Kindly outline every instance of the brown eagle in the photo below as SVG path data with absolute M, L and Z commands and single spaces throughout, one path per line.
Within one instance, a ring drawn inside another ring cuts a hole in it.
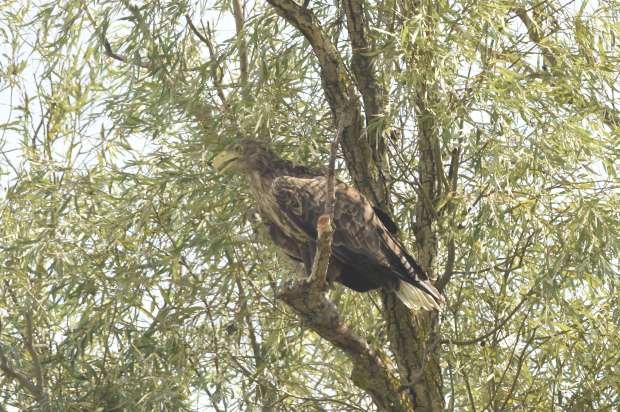
M 363 292 L 383 287 L 394 291 L 403 303 L 411 309 L 438 309 L 445 299 L 431 283 L 426 273 L 408 253 L 400 240 L 396 237 L 397 228 L 385 212 L 373 207 L 359 191 L 337 180 L 335 184 L 334 227 L 332 251 L 328 272 L 328 280 L 337 281 L 356 291 Z M 316 231 L 317 219 L 325 212 L 327 179 L 324 173 L 309 167 L 297 165 L 276 155 L 266 144 L 252 140 L 243 140 L 228 146 L 213 159 L 213 165 L 220 173 L 236 171 L 246 177 L 257 203 L 257 208 L 275 244 L 284 250 L 290 258 L 304 264 L 307 274 L 310 274 L 316 247 Z

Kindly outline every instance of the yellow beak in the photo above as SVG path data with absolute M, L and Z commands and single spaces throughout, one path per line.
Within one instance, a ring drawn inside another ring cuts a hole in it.
M 228 151 L 224 150 L 224 151 L 215 156 L 212 162 L 213 166 L 219 173 L 223 173 L 231 168 L 235 162 L 239 159 L 239 155 L 233 152 Z

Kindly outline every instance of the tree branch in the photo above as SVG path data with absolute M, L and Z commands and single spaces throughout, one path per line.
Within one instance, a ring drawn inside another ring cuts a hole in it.
M 232 0 L 233 6 L 233 12 L 235 20 L 236 32 L 238 40 L 240 72 L 242 91 L 248 83 L 248 65 L 247 46 L 244 38 L 243 37 L 243 30 L 245 22 L 244 11 L 244 7 L 241 3 L 241 0 Z
M 322 337 L 346 353 L 353 362 L 352 380 L 356 385 L 370 394 L 374 402 L 381 410 L 392 411 L 405 411 L 406 399 L 401 399 L 396 381 L 379 355 L 373 351 L 365 340 L 354 333 L 342 320 L 334 304 L 326 298 L 323 292 L 325 288 L 333 235 L 332 221 L 335 202 L 335 161 L 339 142 L 344 129 L 340 126 L 332 144 L 327 179 L 325 213 L 319 217 L 317 224 L 317 247 L 309 281 L 294 282 L 286 284 L 277 295 L 299 314 L 306 324 Z
M 385 107 L 385 92 L 383 87 L 377 80 L 374 67 L 374 59 L 369 55 L 372 50 L 371 45 L 367 39 L 367 34 L 368 26 L 365 17 L 363 7 L 363 2 L 359 0 L 344 0 L 343 5 L 347 20 L 347 26 L 352 48 L 351 69 L 355 77 L 357 87 L 363 98 L 367 121 L 369 127 L 372 120 L 383 114 Z
M 383 209 L 388 210 L 388 197 L 387 188 L 380 173 L 376 173 L 377 166 L 370 143 L 364 139 L 364 124 L 361 113 L 361 106 L 355 94 L 349 74 L 340 55 L 326 34 L 321 28 L 321 24 L 311 10 L 306 8 L 292 0 L 267 0 L 278 14 L 302 33 L 311 46 L 320 66 L 322 83 L 326 98 L 330 106 L 335 124 L 341 124 L 343 128 L 341 143 L 343 154 L 349 170 L 357 188 L 375 204 Z
M 540 21 L 535 21 L 528 15 L 527 10 L 523 7 L 519 7 L 515 9 L 515 13 L 523 23 L 527 29 L 530 40 L 537 44 L 540 48 L 542 52 L 544 61 L 543 64 L 548 67 L 556 65 L 557 61 L 552 50 L 546 45 L 542 44 L 542 40 L 546 37 L 542 32 L 541 23 Z M 534 16 L 537 16 L 536 8 L 534 8 Z
M 27 350 L 31 357 L 36 380 L 37 393 L 39 394 L 39 402 L 45 404 L 47 403 L 45 391 L 45 385 L 43 373 L 39 357 L 34 347 L 33 329 L 31 312 L 27 310 L 24 315 L 26 323 L 25 345 Z
M 1 345 L 0 346 L 0 370 L 5 373 L 5 375 L 12 379 L 16 380 L 31 393 L 34 397 L 38 399 L 38 390 L 35 384 L 30 381 L 28 377 L 19 371 L 14 369 L 10 366 L 9 361 Z
M 509 320 L 513 317 L 528 299 L 534 292 L 540 281 L 538 281 L 532 286 L 528 292 L 524 295 L 520 301 L 507 316 L 498 323 L 497 326 L 479 336 L 475 338 L 470 339 L 461 341 L 457 341 L 449 339 L 440 341 L 441 344 L 450 344 L 462 346 L 463 345 L 470 345 L 479 343 L 483 341 L 496 333 L 506 325 Z
M 215 48 L 211 39 L 211 32 L 208 37 L 202 34 L 194 25 L 189 15 L 186 14 L 185 17 L 190 29 L 207 47 L 213 64 L 210 71 L 210 74 L 220 100 L 225 107 L 228 105 L 226 97 L 223 91 L 222 82 L 222 70 L 216 57 Z M 207 23 L 207 32 L 209 32 L 209 26 Z
M 540 15 L 537 8 L 540 4 L 531 8 L 534 18 L 529 17 L 528 10 L 522 7 L 515 8 L 514 11 L 527 29 L 529 39 L 539 47 L 542 51 L 545 66 L 552 70 L 558 65 L 557 59 L 551 48 L 542 42 L 550 35 L 542 32 L 542 22 L 537 19 Z M 613 130 L 620 128 L 620 111 L 612 107 L 606 106 L 600 103 L 598 99 L 592 97 L 580 102 L 573 99 L 570 103 L 580 109 L 591 110 L 593 107 L 597 109 L 596 113 L 600 116 L 603 123 Z
M 317 248 L 314 259 L 310 279 L 310 281 L 315 283 L 315 286 L 320 290 L 324 289 L 326 284 L 326 279 L 331 253 L 331 249 L 333 237 L 333 228 L 332 224 L 335 202 L 335 162 L 337 151 L 343 128 L 339 127 L 333 142 L 332 141 L 326 186 L 326 193 L 324 214 L 319 217 L 317 223 Z
M 1 343 L 0 345 L 0 370 L 8 377 L 15 380 L 29 392 L 30 392 L 42 410 L 47 410 L 49 406 L 49 400 L 45 388 L 45 383 L 39 356 L 34 348 L 33 337 L 33 330 L 31 313 L 27 310 L 24 315 L 26 323 L 26 329 L 24 337 L 25 346 L 32 359 L 36 382 L 34 383 L 24 374 L 11 366 Z
M 347 26 L 352 52 L 350 67 L 354 77 L 356 86 L 362 97 L 366 120 L 366 133 L 377 172 L 377 179 L 380 185 L 387 189 L 385 174 L 386 162 L 385 126 L 384 121 L 387 101 L 384 87 L 377 78 L 374 62 L 376 57 L 371 56 L 372 45 L 368 38 L 368 24 L 366 19 L 362 0 L 344 0 L 342 4 L 347 18 Z M 390 210 L 386 205 L 381 205 L 386 210 Z
M 395 378 L 391 375 L 381 356 L 371 349 L 367 342 L 353 332 L 342 320 L 334 304 L 325 297 L 321 290 L 317 289 L 313 283 L 298 282 L 286 284 L 277 295 L 296 311 L 307 325 L 322 337 L 343 351 L 353 362 L 352 380 L 356 385 L 370 394 L 374 402 L 381 410 L 392 411 L 403 411 L 407 410 L 398 389 Z

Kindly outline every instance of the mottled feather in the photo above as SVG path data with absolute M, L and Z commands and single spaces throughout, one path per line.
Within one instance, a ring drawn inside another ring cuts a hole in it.
M 437 309 L 444 300 L 440 293 L 430 282 L 426 273 L 408 253 L 397 236 L 398 228 L 385 212 L 376 208 L 358 191 L 338 181 L 335 188 L 334 233 L 332 248 L 332 258 L 329 264 L 328 279 L 335 280 L 352 289 L 362 292 L 383 287 L 394 291 L 403 303 L 413 309 Z M 265 144 L 251 140 L 245 140 L 232 145 L 213 159 L 214 167 L 221 171 L 239 171 L 247 177 L 260 214 L 269 230 L 270 238 L 293 260 L 303 262 L 309 275 L 316 248 L 316 224 L 325 207 L 327 180 L 323 171 L 305 166 L 301 166 L 280 158 Z
M 356 270 L 358 277 L 363 278 L 369 289 L 384 286 L 398 291 L 401 287 L 399 280 L 410 284 L 424 293 L 419 296 L 405 286 L 401 286 L 408 291 L 400 298 L 422 300 L 419 306 L 426 308 L 437 307 L 444 299 L 431 283 L 423 270 L 407 252 L 402 244 L 386 226 L 366 198 L 357 191 L 341 182 L 337 182 L 335 191 L 334 225 L 335 229 L 332 248 L 334 256 L 348 267 Z M 289 221 L 305 232 L 308 241 L 316 238 L 316 221 L 323 212 L 326 198 L 326 177 L 303 178 L 282 176 L 273 180 L 272 193 L 282 211 L 287 217 Z M 425 298 L 424 294 L 429 295 L 433 298 Z

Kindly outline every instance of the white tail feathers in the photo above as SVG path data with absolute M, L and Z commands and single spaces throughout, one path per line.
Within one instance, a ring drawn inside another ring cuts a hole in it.
M 414 311 L 420 309 L 431 310 L 435 309 L 440 310 L 440 304 L 429 294 L 407 282 L 400 280 L 398 289 L 395 292 L 398 297 L 405 306 Z

